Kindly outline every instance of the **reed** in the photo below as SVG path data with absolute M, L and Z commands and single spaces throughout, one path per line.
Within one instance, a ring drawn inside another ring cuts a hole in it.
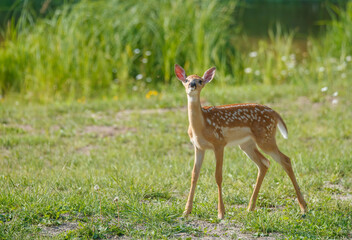
M 65 97 L 94 96 L 98 94 L 116 94 L 144 88 L 149 84 L 170 83 L 174 63 L 179 62 L 187 67 L 196 66 L 200 69 L 210 65 L 224 66 L 218 69 L 225 75 L 231 68 L 232 56 L 219 57 L 230 48 L 234 51 L 234 47 L 230 43 L 233 30 L 233 12 L 236 4 L 224 4 L 219 0 L 193 1 L 178 0 L 174 1 L 166 0 L 160 1 L 152 0 L 145 3 L 137 0 L 127 1 L 83 1 L 75 5 L 67 5 L 56 11 L 52 17 L 40 20 L 34 25 L 28 26 L 27 31 L 20 31 L 15 27 L 9 27 L 7 37 L 0 50 L 0 85 L 3 93 L 11 91 L 22 92 L 26 97 L 39 96 L 45 99 L 55 97 Z

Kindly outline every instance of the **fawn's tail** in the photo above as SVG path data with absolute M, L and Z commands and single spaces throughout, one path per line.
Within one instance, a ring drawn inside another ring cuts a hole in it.
M 285 139 L 289 138 L 288 137 L 288 132 L 287 127 L 285 123 L 279 114 L 277 114 L 278 116 L 278 120 L 277 124 L 278 128 L 280 131 L 280 132 Z

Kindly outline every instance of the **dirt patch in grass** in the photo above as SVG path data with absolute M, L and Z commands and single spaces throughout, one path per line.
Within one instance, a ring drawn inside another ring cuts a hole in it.
M 312 102 L 311 99 L 310 99 L 306 96 L 301 96 L 297 98 L 296 103 L 298 105 L 302 107 L 302 108 L 306 108 L 307 106 L 311 106 L 310 110 L 312 109 L 316 110 L 321 108 L 323 105 L 323 103 L 321 102 Z
M 199 239 L 255 239 L 268 240 L 272 240 L 283 237 L 280 234 L 276 233 L 271 233 L 266 236 L 257 236 L 253 234 L 247 233 L 242 233 L 242 226 L 232 221 L 228 221 L 224 220 L 219 223 L 213 223 L 205 221 L 199 220 L 192 220 L 185 223 L 186 227 L 191 227 L 198 230 L 204 233 L 199 236 L 194 236 L 187 233 L 179 233 L 174 236 L 175 238 L 188 239 L 186 238 Z
M 168 112 L 181 111 L 186 112 L 187 108 L 185 107 L 177 107 L 175 108 L 168 108 L 150 109 L 141 109 L 129 110 L 125 110 L 121 111 L 116 114 L 116 119 L 119 120 L 128 120 L 130 115 L 133 114 L 145 115 L 146 114 L 163 114 Z
M 26 133 L 33 132 L 34 130 L 34 129 L 31 125 L 25 124 L 4 124 L 4 125 L 6 128 L 20 131 L 20 133 Z
M 333 195 L 332 197 L 337 200 L 344 201 L 348 201 L 352 203 L 352 194 L 348 194 L 344 195 L 340 194 L 335 194 L 337 195 Z
M 15 125 L 15 127 L 16 127 L 23 130 L 23 131 L 30 132 L 31 132 L 35 129 L 30 125 L 27 124 L 23 125 Z
M 10 157 L 11 153 L 8 149 L 2 148 L 0 148 L 0 157 L 2 158 L 6 157 Z
M 53 125 L 50 127 L 50 131 L 54 132 L 57 131 L 58 131 L 62 128 L 58 125 Z
M 324 188 L 328 190 L 332 190 L 336 192 L 341 192 L 345 191 L 344 187 L 341 185 L 337 183 L 334 184 L 328 181 L 325 181 L 324 184 Z
M 78 223 L 76 222 L 66 222 L 62 224 L 57 226 L 41 226 L 41 234 L 45 236 L 52 237 L 65 232 L 76 229 L 78 227 Z
M 339 98 L 336 96 L 326 96 L 320 99 L 320 101 L 315 102 L 306 96 L 302 96 L 298 97 L 295 103 L 299 105 L 302 110 L 306 109 L 307 110 L 312 111 L 317 111 L 321 109 L 321 108 L 325 106 L 330 107 L 336 107 L 339 103 Z M 306 107 L 309 106 L 309 108 Z
M 97 148 L 96 146 L 88 145 L 87 146 L 81 147 L 75 150 L 79 153 L 87 156 L 89 156 L 91 152 L 91 151 Z
M 99 137 L 111 137 L 115 136 L 119 134 L 124 134 L 128 132 L 134 132 L 138 131 L 134 128 L 130 128 L 124 127 L 119 128 L 115 126 L 88 126 L 83 129 L 83 133 L 86 134 L 91 134 L 95 135 Z
M 342 185 L 338 183 L 334 184 L 328 181 L 324 182 L 324 189 L 328 190 L 332 194 L 332 198 L 336 200 L 343 201 L 348 201 L 352 202 L 352 194 L 348 193 L 347 189 L 345 189 Z
M 243 226 L 233 221 L 225 220 L 218 223 L 214 223 L 202 220 L 196 219 L 192 219 L 184 221 L 180 219 L 179 225 L 180 223 L 185 227 L 194 229 L 194 232 L 182 232 L 175 234 L 170 237 L 173 239 L 203 239 L 207 240 L 214 239 L 248 239 L 271 240 L 283 238 L 282 234 L 276 233 L 271 233 L 264 235 L 259 235 L 252 233 L 246 233 L 242 231 Z M 40 226 L 41 230 L 41 235 L 48 237 L 54 237 L 60 234 L 63 234 L 69 231 L 75 230 L 79 228 L 79 224 L 76 222 L 66 222 L 62 224 L 57 226 Z M 118 236 L 113 234 L 104 233 L 105 237 L 108 239 L 134 239 L 129 236 L 127 235 Z M 146 231 L 145 225 L 141 224 L 137 224 L 133 226 L 140 231 Z M 115 221 L 110 224 L 115 225 L 119 224 Z M 122 221 L 120 219 L 120 224 L 124 225 Z

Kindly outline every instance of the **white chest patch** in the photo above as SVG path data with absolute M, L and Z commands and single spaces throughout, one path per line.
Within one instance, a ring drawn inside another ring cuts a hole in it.
M 197 97 L 193 95 L 187 95 L 188 102 L 196 102 L 197 101 Z

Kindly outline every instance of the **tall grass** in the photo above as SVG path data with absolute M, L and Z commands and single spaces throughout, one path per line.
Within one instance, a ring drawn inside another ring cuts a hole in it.
M 346 10 L 342 11 L 336 7 L 332 6 L 331 7 L 335 12 L 337 16 L 330 23 L 327 27 L 327 31 L 324 37 L 319 42 L 315 39 L 311 39 L 310 43 L 309 52 L 310 70 L 313 71 L 317 68 L 320 73 L 315 78 L 321 79 L 325 79 L 325 81 L 333 82 L 339 79 L 347 80 L 351 77 L 352 71 L 352 20 L 352 2 L 348 2 L 346 6 Z
M 295 65 L 297 64 L 296 59 L 295 50 L 293 46 L 294 36 L 294 32 L 284 32 L 278 23 L 275 29 L 268 32 L 269 38 L 267 39 L 259 40 L 258 44 L 249 52 L 245 51 L 241 53 L 237 59 L 240 64 L 233 74 L 235 76 L 240 76 L 236 78 L 236 83 L 245 84 L 262 83 L 271 85 L 272 84 L 280 84 L 286 82 L 292 82 L 295 77 Z M 249 41 L 246 38 L 245 41 Z
M 151 0 L 145 3 L 137 0 L 125 1 L 114 0 L 88 1 L 67 5 L 58 10 L 51 16 L 20 28 L 13 23 L 9 25 L 5 39 L 0 48 L 0 88 L 3 95 L 10 92 L 19 92 L 26 98 L 38 98 L 42 99 L 90 97 L 100 95 L 118 95 L 153 88 L 159 84 L 169 84 L 173 75 L 173 64 L 178 63 L 184 66 L 187 72 L 200 74 L 210 66 L 217 66 L 217 76 L 222 84 L 239 84 L 256 83 L 271 84 L 292 83 L 304 86 L 309 82 L 325 84 L 333 83 L 337 79 L 348 79 L 351 75 L 352 3 L 348 3 L 345 11 L 335 9 L 339 17 L 332 20 L 324 37 L 309 40 L 307 56 L 299 56 L 293 44 L 295 33 L 283 31 L 279 25 L 269 33 L 269 40 L 262 40 L 249 51 L 244 51 L 239 43 L 239 37 L 234 18 L 236 3 L 217 0 L 173 0 Z
M 315 42 L 315 45 L 319 50 L 320 55 L 322 58 L 328 56 L 338 58 L 342 57 L 343 58 L 352 53 L 352 44 L 351 46 L 352 38 L 352 4 L 350 1 L 346 6 L 345 10 L 340 9 L 333 5 L 332 4 L 331 9 L 336 13 L 332 15 L 333 19 L 327 26 L 328 30 L 327 33 L 323 39 L 320 44 Z
M 144 87 L 148 84 L 160 82 L 169 83 L 173 72 L 173 66 L 176 61 L 187 68 L 196 66 L 203 71 L 205 67 L 212 65 L 220 66 L 219 71 L 226 74 L 231 68 L 231 55 L 222 54 L 228 52 L 234 52 L 234 48 L 230 43 L 233 26 L 233 20 L 232 15 L 236 4 L 225 4 L 217 0 L 208 0 L 204 1 L 166 0 L 161 1 L 151 0 L 145 3 L 137 0 L 125 1 L 111 0 L 113 1 L 84 1 L 71 7 L 66 6 L 56 12 L 51 18 L 38 21 L 29 31 L 17 32 L 15 28 L 10 28 L 8 36 L 16 36 L 7 38 L 0 50 L 0 85 L 2 92 L 14 91 L 23 92 L 28 98 L 39 93 L 41 98 L 61 97 L 93 96 L 98 93 L 109 94 L 113 93 L 117 94 L 132 88 L 136 90 Z

